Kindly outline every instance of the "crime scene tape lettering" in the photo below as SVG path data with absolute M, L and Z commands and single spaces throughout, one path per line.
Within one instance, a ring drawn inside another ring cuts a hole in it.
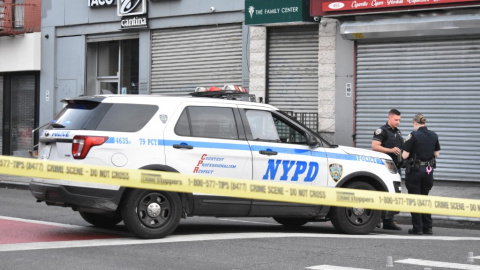
M 224 178 L 145 170 L 128 169 L 50 161 L 37 159 L 5 156 L 0 156 L 0 174 L 12 175 L 36 178 L 63 179 L 74 181 L 114 185 L 135 188 L 186 193 L 198 193 L 227 196 L 251 199 L 279 201 L 297 203 L 335 206 L 340 207 L 355 207 L 380 210 L 427 213 L 443 215 L 473 217 L 480 218 L 480 200 L 418 195 L 340 188 L 308 186 L 290 183 Z

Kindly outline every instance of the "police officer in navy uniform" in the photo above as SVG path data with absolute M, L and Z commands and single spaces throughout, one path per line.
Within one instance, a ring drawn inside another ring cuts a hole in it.
M 402 161 L 401 153 L 404 140 L 400 131 L 398 128 L 401 118 L 401 113 L 396 109 L 391 109 L 389 112 L 388 119 L 387 123 L 375 131 L 372 141 L 372 150 L 382 152 L 388 154 L 399 168 Z M 393 218 L 396 213 L 387 211 L 383 220 L 383 229 L 392 230 L 401 230 L 401 227 L 400 227 L 394 223 Z
M 413 120 L 414 131 L 409 135 L 405 141 L 402 155 L 403 159 L 407 159 L 405 183 L 409 194 L 417 194 L 428 195 L 433 185 L 433 171 L 436 165 L 435 158 L 439 157 L 440 147 L 439 140 L 437 134 L 426 127 L 426 118 L 421 114 L 416 114 Z M 428 234 L 433 234 L 432 227 L 432 221 L 431 214 L 411 213 L 413 228 L 408 230 L 408 233 L 417 235 Z

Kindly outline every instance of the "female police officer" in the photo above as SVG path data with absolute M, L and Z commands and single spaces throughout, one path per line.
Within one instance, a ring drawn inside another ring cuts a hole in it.
M 407 138 L 404 144 L 402 156 L 406 160 L 408 157 L 405 182 L 409 194 L 419 194 L 428 195 L 429 192 L 433 185 L 433 170 L 435 167 L 435 158 L 439 156 L 440 146 L 437 134 L 426 127 L 426 118 L 421 114 L 417 114 L 413 119 L 414 130 Z M 409 229 L 408 233 L 417 235 L 428 234 L 432 234 L 432 223 L 431 214 L 411 213 L 413 229 Z

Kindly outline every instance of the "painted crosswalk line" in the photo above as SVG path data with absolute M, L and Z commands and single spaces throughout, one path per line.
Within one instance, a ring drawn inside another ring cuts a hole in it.
M 340 266 L 326 265 L 317 265 L 319 266 L 314 266 L 308 267 L 305 269 L 320 270 L 372 270 L 370 269 L 360 268 L 344 267 Z
M 478 270 L 480 269 L 480 265 L 464 264 L 447 262 L 437 261 L 418 259 L 409 258 L 409 259 L 398 260 L 394 262 L 397 263 L 422 266 L 431 267 L 435 267 L 452 269 L 471 270 Z

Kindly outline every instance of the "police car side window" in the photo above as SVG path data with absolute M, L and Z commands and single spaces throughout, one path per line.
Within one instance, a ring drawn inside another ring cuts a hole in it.
M 280 138 L 281 142 L 285 143 L 300 144 L 306 144 L 307 140 L 304 134 L 297 129 L 295 128 L 291 125 L 285 120 L 275 115 L 273 115 L 276 128 Z
M 266 111 L 252 110 L 247 110 L 246 114 L 249 126 L 254 140 L 259 140 L 272 141 L 279 142 L 280 140 L 273 118 L 270 112 Z
M 179 135 L 180 136 L 191 136 L 190 128 L 188 118 L 187 109 L 185 109 L 179 119 L 174 129 L 175 134 Z
M 183 136 L 204 137 L 208 138 L 231 139 L 237 139 L 239 138 L 233 110 L 232 108 L 222 107 L 194 106 L 190 106 L 185 109 L 176 125 L 174 130 L 177 135 Z

